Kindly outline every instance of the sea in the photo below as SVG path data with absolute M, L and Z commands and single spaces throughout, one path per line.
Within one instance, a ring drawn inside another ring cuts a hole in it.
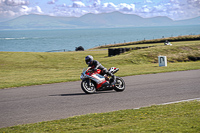
M 173 37 L 187 35 L 200 35 L 200 25 L 190 25 L 188 26 L 174 26 L 152 27 L 140 27 L 118 28 L 112 28 L 90 29 L 65 29 L 43 30 L 4 30 L 0 31 L 0 51 L 23 52 L 52 52 L 71 51 L 75 51 L 76 47 L 82 46 L 85 50 L 99 46 L 111 44 L 115 44 L 120 43 L 154 39 L 169 37 Z

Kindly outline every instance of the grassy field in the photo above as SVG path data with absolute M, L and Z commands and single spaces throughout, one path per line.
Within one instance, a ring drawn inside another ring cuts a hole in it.
M 196 40 L 197 41 L 188 41 L 172 42 L 173 46 L 164 46 L 163 43 L 153 43 L 122 46 L 125 47 L 152 46 L 157 46 L 146 49 L 135 50 L 112 57 L 108 57 L 108 51 L 106 50 L 75 52 L 44 53 L 32 52 L 0 52 L 0 88 L 6 88 L 50 83 L 74 81 L 78 80 L 83 68 L 87 66 L 83 58 L 89 54 L 102 63 L 107 68 L 114 66 L 120 68 L 120 71 L 116 74 L 119 76 L 124 76 L 155 73 L 200 69 L 200 61 L 191 61 L 200 56 L 200 41 Z M 15 133 L 22 132 L 29 133 L 38 132 L 42 133 L 51 132 L 78 132 L 107 132 L 111 133 L 120 132 L 196 132 L 200 132 L 200 101 L 193 101 L 189 102 L 166 105 L 156 105 L 135 110 L 127 110 L 96 114 L 91 114 L 80 116 L 71 117 L 71 118 L 53 121 L 22 125 L 5 128 L 1 128 L 0 132 L 5 133 Z M 167 67 L 158 67 L 158 56 L 160 55 L 167 56 L 168 62 Z
M 186 133 L 200 133 L 200 101 L 191 101 L 189 102 L 183 102 L 174 104 L 164 105 L 154 105 L 150 107 L 146 107 L 138 109 L 134 109 L 124 110 L 106 113 L 95 114 L 91 114 L 80 116 L 76 116 L 66 119 L 30 124 L 16 126 L 5 128 L 1 128 L 0 131 L 2 133 L 48 133 L 62 133 L 66 132 L 75 133 L 103 133 L 101 132 L 110 133 L 114 133 L 118 132 L 123 133 L 131 133 L 152 132 L 154 133 L 159 132 Z
M 93 56 L 97 60 L 101 62 L 105 67 L 109 68 L 113 66 L 120 68 L 120 71 L 115 75 L 119 76 L 123 76 L 154 73 L 166 72 L 187 70 L 200 69 L 200 61 L 191 61 L 192 58 L 200 57 L 200 41 L 184 41 L 180 42 L 173 42 L 173 46 L 164 46 L 164 45 L 153 47 L 147 49 L 135 50 L 118 55 L 119 56 L 108 57 L 108 50 L 73 52 L 46 53 L 32 52 L 0 52 L 0 89 L 5 88 L 25 86 L 44 84 L 52 83 L 65 82 L 79 80 L 79 78 L 83 68 L 87 66 L 83 58 L 89 54 Z M 160 55 L 167 56 L 168 63 L 168 67 L 158 67 L 158 56 Z M 142 44 L 145 45 L 158 45 L 156 44 L 150 44 Z

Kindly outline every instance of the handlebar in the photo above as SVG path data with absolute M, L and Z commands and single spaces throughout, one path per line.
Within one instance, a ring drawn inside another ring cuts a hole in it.
M 87 71 L 87 72 L 91 73 L 96 72 L 99 70 L 95 70 L 91 68 Z
M 89 69 L 88 72 L 93 72 L 93 69 Z

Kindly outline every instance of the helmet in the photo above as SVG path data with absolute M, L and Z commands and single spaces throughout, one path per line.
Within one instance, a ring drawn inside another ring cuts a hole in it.
M 93 57 L 90 55 L 89 55 L 85 57 L 85 61 L 87 65 L 88 63 L 88 65 L 93 61 Z

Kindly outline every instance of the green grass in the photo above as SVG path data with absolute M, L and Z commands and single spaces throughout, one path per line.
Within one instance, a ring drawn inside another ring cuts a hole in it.
M 160 46 L 152 47 L 147 49 L 135 50 L 118 55 L 119 56 L 108 57 L 108 51 L 106 50 L 93 51 L 73 52 L 46 53 L 28 52 L 0 52 L 0 88 L 5 88 L 25 86 L 44 84 L 53 83 L 65 82 L 79 80 L 80 74 L 82 70 L 86 65 L 84 59 L 88 54 L 93 55 L 95 59 L 101 62 L 105 67 L 109 68 L 113 66 L 120 68 L 120 71 L 115 75 L 119 76 L 123 76 L 154 73 L 167 72 L 187 70 L 200 69 L 200 61 L 192 62 L 189 57 L 200 57 L 200 41 L 187 41 L 185 42 L 174 42 L 172 46 Z M 167 56 L 168 63 L 168 67 L 158 67 L 158 56 L 160 55 Z
M 120 46 L 124 47 L 128 47 L 136 45 L 139 45 L 144 46 L 146 44 L 153 44 L 155 47 L 155 45 L 159 45 L 158 43 L 162 44 L 163 45 L 166 40 L 167 40 L 171 42 L 178 42 L 187 41 L 191 41 L 200 40 L 200 35 L 188 35 L 184 36 L 172 37 L 157 39 L 149 40 L 144 40 L 132 42 L 125 43 L 113 44 L 105 45 L 94 48 L 93 49 L 105 48 L 109 48 L 122 47 Z
M 59 133 L 63 132 L 78 133 L 84 133 L 88 132 L 93 133 L 100 133 L 105 132 L 114 133 L 118 132 L 129 133 L 154 132 L 161 132 L 184 133 L 182 132 L 188 133 L 188 132 L 192 133 L 196 133 L 200 132 L 200 101 L 191 101 L 189 102 L 183 102 L 174 104 L 166 105 L 154 105 L 150 107 L 145 107 L 138 109 L 134 109 L 124 110 L 106 113 L 92 114 L 85 115 L 81 116 L 75 116 L 70 118 L 59 120 L 44 122 L 37 123 L 33 124 L 20 125 L 11 127 L 3 128 L 0 129 L 0 133 L 19 133 L 17 132 L 24 133 Z

